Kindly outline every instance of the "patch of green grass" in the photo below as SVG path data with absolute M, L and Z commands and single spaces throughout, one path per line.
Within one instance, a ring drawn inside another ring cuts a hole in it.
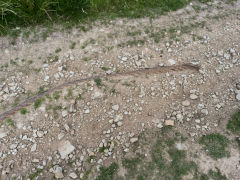
M 29 175 L 29 179 L 32 180 L 33 180 L 44 170 L 42 169 L 38 169 L 37 171 Z
M 143 33 L 139 30 L 137 31 L 129 31 L 125 34 L 128 36 L 134 36 L 141 35 Z
M 36 100 L 35 99 L 34 105 L 34 107 L 35 109 L 39 108 L 44 100 L 44 98 L 40 98 Z
M 86 31 L 84 30 L 89 29 L 83 25 L 78 25 L 80 21 L 81 22 L 92 21 L 101 18 L 108 18 L 125 17 L 136 18 L 149 16 L 152 17 L 170 11 L 176 10 L 183 7 L 191 1 L 189 0 L 154 0 L 150 1 L 146 0 L 117 0 L 119 1 L 111 0 L 57 0 L 53 1 L 49 0 L 30 0 L 26 1 L 10 0 L 6 1 L 2 0 L 0 2 L 0 11 L 1 15 L 0 24 L 0 29 L 2 34 L 11 34 L 14 40 L 17 38 L 22 29 L 29 32 L 26 27 L 33 26 L 37 24 L 42 24 L 46 26 L 51 29 L 43 33 L 43 38 L 46 38 L 50 32 L 48 31 L 53 31 L 51 28 L 53 23 L 63 23 L 64 21 L 65 28 L 70 28 L 77 25 L 81 30 Z M 17 29 L 16 28 L 17 26 L 22 27 Z M 29 34 L 26 36 L 29 37 Z
M 134 38 L 133 40 L 129 40 L 125 42 L 123 42 L 119 44 L 118 43 L 118 47 L 123 47 L 121 48 L 129 46 L 131 46 L 129 47 L 141 45 L 145 44 L 146 40 L 147 39 L 138 39 Z
M 227 124 L 227 129 L 231 131 L 232 133 L 240 135 L 240 110 L 234 114 Z
M 102 67 L 100 68 L 104 71 L 107 71 L 111 68 L 106 67 Z
M 68 161 L 67 164 L 68 166 L 72 167 L 73 165 L 73 161 Z
M 229 141 L 226 137 L 220 134 L 216 133 L 217 134 L 211 134 L 202 136 L 200 139 L 199 143 L 203 145 L 204 145 L 204 149 L 206 150 L 207 155 L 208 155 L 214 159 L 219 159 L 225 157 L 229 157 L 230 155 L 229 151 L 226 150 L 227 146 L 228 148 Z
M 116 163 L 112 163 L 110 166 L 105 168 L 106 167 L 100 167 L 100 175 L 95 179 L 98 180 L 113 180 L 114 176 L 116 173 L 118 169 L 118 164 Z
M 16 60 L 11 59 L 10 62 L 10 64 L 18 66 L 16 65 L 18 65 L 16 61 Z
M 198 0 L 202 3 L 206 3 L 211 2 L 214 0 Z
M 53 94 L 53 98 L 56 100 L 57 100 L 61 97 L 60 96 L 61 91 L 55 91 Z
M 88 180 L 88 177 L 91 172 L 91 169 L 90 169 L 86 171 L 82 179 L 84 180 Z
M 76 42 L 72 42 L 70 46 L 70 49 L 74 49 L 76 45 Z
M 61 48 L 57 48 L 55 51 L 55 53 L 57 53 L 61 52 L 62 49 Z
M 169 173 L 172 174 L 174 180 L 175 179 L 181 179 L 181 177 L 188 174 L 196 165 L 195 163 L 191 161 L 189 162 L 185 160 L 186 158 L 186 153 L 187 152 L 178 150 L 175 148 L 171 148 L 168 152 L 172 160 L 170 164 Z
M 6 121 L 6 123 L 9 127 L 10 126 L 14 127 L 15 125 L 14 121 L 10 118 L 9 117 Z
M 45 86 L 40 86 L 38 92 L 38 94 L 41 94 L 45 92 L 44 87 Z
M 212 179 L 213 180 L 227 180 L 226 176 L 221 174 L 220 170 L 217 168 L 215 169 L 218 171 L 209 170 L 208 174 Z
M 87 57 L 83 57 L 83 59 L 82 60 L 86 62 L 90 60 L 91 59 Z
M 94 81 L 95 82 L 97 87 L 99 87 L 99 88 L 103 86 L 102 81 L 100 78 L 95 78 Z
M 140 157 L 136 157 L 136 158 L 127 159 L 127 158 L 122 161 L 122 163 L 123 167 L 127 169 L 128 174 L 126 175 L 130 178 L 133 178 L 136 174 L 138 169 L 137 167 L 140 163 L 142 160 Z
M 27 113 L 27 112 L 26 108 L 22 108 L 20 111 L 21 114 L 24 115 Z

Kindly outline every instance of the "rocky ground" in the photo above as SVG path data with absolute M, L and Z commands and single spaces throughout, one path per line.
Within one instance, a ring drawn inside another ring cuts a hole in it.
M 147 18 L 141 19 L 118 19 L 105 22 L 96 22 L 92 29 L 84 32 L 76 28 L 70 32 L 54 32 L 44 41 L 33 33 L 27 38 L 23 36 L 16 39 L 13 45 L 11 37 L 1 37 L 0 52 L 0 114 L 11 108 L 28 98 L 65 82 L 107 73 L 126 72 L 142 68 L 189 63 L 200 65 L 200 72 L 188 71 L 161 73 L 149 75 L 123 76 L 106 79 L 96 79 L 92 81 L 78 84 L 58 90 L 34 102 L 34 104 L 21 110 L 5 120 L 1 121 L 0 136 L 0 179 L 50 179 L 54 177 L 58 179 L 96 179 L 100 167 L 119 160 L 123 156 L 130 156 L 134 154 L 132 148 L 139 140 L 139 134 L 146 131 L 161 132 L 165 126 L 171 126 L 177 131 L 188 138 L 184 145 L 178 145 L 194 154 L 198 154 L 198 158 L 188 157 L 198 164 L 202 173 L 217 166 L 228 179 L 240 179 L 240 164 L 239 149 L 234 143 L 229 146 L 230 156 L 219 160 L 209 158 L 197 142 L 202 135 L 214 132 L 225 134 L 232 141 L 235 137 L 226 130 L 226 124 L 231 117 L 240 107 L 240 0 L 229 4 L 222 1 L 214 1 L 213 3 L 201 4 L 195 1 L 185 8 L 154 19 Z M 125 176 L 126 172 L 119 171 L 118 175 L 124 179 L 136 179 Z M 182 179 L 192 179 L 186 176 Z M 39 34 L 43 31 L 40 27 Z

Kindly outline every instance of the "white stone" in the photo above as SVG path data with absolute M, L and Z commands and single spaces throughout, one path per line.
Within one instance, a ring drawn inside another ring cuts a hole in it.
M 44 136 L 44 132 L 42 131 L 37 131 L 37 136 L 41 138 L 42 137 Z
M 239 102 L 240 100 L 240 94 L 239 92 L 236 96 L 236 98 Z
M 126 62 L 128 58 L 126 57 L 122 57 L 121 60 L 125 62 L 125 60 Z
M 89 114 L 90 112 L 89 108 L 88 110 L 87 108 L 84 112 L 85 114 Z
M 196 119 L 195 121 L 196 123 L 200 123 L 200 119 Z
M 120 121 L 118 122 L 117 123 L 117 124 L 119 127 L 122 126 L 123 123 Z
M 176 63 L 176 61 L 172 59 L 169 59 L 168 61 L 170 65 L 175 65 Z
M 206 109 L 202 109 L 201 112 L 202 114 L 207 115 L 208 115 L 208 110 Z
M 190 101 L 186 100 L 182 102 L 182 105 L 185 106 L 189 106 L 190 105 Z
M 98 99 L 103 97 L 103 93 L 100 91 L 95 91 L 92 96 L 92 99 Z
M 58 148 L 59 154 L 60 154 L 62 159 L 64 159 L 64 158 L 75 150 L 75 147 L 68 141 L 62 141 L 58 144 Z
M 62 171 L 62 168 L 60 166 L 56 165 L 54 168 L 54 171 L 53 172 L 55 176 L 55 178 L 60 179 L 64 178 Z
M 157 128 L 162 128 L 163 127 L 162 123 L 159 123 L 157 126 Z
M 49 80 L 49 76 L 45 76 L 44 80 L 45 82 Z
M 119 105 L 117 104 L 115 105 L 113 105 L 112 108 L 113 110 L 118 111 L 119 109 Z
M 123 115 L 121 114 L 119 114 L 119 116 L 118 114 L 114 120 L 114 122 L 118 122 L 122 120 L 123 119 Z
M 69 174 L 69 177 L 73 178 L 71 179 L 76 179 L 78 177 L 76 173 L 72 172 Z
M 58 133 L 58 139 L 60 140 L 66 135 L 64 133 L 60 133 L 59 135 Z
M 131 138 L 130 141 L 132 143 L 134 143 L 138 141 L 138 138 Z
M 191 94 L 190 97 L 190 99 L 195 100 L 199 97 L 198 96 L 194 94 Z
M 36 151 L 37 147 L 37 144 L 33 144 L 33 146 L 31 148 L 31 152 L 32 152 Z
M 182 121 L 183 119 L 183 115 L 181 114 L 177 114 L 176 117 L 178 121 Z
M 63 110 L 62 113 L 62 117 L 66 117 L 68 114 L 67 110 Z

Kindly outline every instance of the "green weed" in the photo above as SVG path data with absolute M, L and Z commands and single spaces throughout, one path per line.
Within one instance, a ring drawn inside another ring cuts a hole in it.
M 103 86 L 102 81 L 100 78 L 95 78 L 94 81 L 95 82 L 97 87 L 102 87 Z
M 15 125 L 14 121 L 10 118 L 9 117 L 6 121 L 6 123 L 9 127 L 10 126 L 14 127 Z
M 118 165 L 116 163 L 112 163 L 110 166 L 105 168 L 106 167 L 100 167 L 100 175 L 95 179 L 98 180 L 111 180 L 113 179 L 115 174 L 118 169 Z
M 157 15 L 162 14 L 169 11 L 174 11 L 178 9 L 183 7 L 191 1 L 189 0 L 154 0 L 150 1 L 146 0 L 117 0 L 119 1 L 111 0 L 40 0 L 29 0 L 25 1 L 13 0 L 0 0 L 0 11 L 1 15 L 0 24 L 0 32 L 3 34 L 12 34 L 14 40 L 18 37 L 21 31 L 18 29 L 23 29 L 27 27 L 36 25 L 37 24 L 43 24 L 49 27 L 51 32 L 52 31 L 51 27 L 53 23 L 65 22 L 64 24 L 66 28 L 70 28 L 76 25 L 80 22 L 92 21 L 101 18 L 107 18 L 125 17 L 136 18 L 150 16 L 148 17 L 153 17 Z M 49 33 L 47 29 L 43 34 L 43 38 L 46 38 L 50 32 Z M 84 31 L 86 28 L 82 25 L 78 27 Z M 17 25 L 21 28 L 16 29 Z
M 218 171 L 209 170 L 208 174 L 212 179 L 213 180 L 227 180 L 226 176 L 221 174 L 220 170 L 217 168 L 215 169 Z
M 44 98 L 40 98 L 36 100 L 35 99 L 34 105 L 34 107 L 35 109 L 39 108 L 44 100 Z
M 204 149 L 206 150 L 207 155 L 208 155 L 214 159 L 217 159 L 225 157 L 229 157 L 230 155 L 230 153 L 225 149 L 228 147 L 229 141 L 226 137 L 220 134 L 216 133 L 217 134 L 211 134 L 202 136 L 200 139 L 199 143 L 203 145 L 204 145 Z
M 21 114 L 24 115 L 27 113 L 27 112 L 26 108 L 22 108 L 20 111 Z
M 240 135 L 240 110 L 234 114 L 227 124 L 227 129 L 231 131 L 232 133 Z

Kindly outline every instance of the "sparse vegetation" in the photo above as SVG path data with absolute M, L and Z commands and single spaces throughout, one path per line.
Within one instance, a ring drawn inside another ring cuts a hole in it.
M 109 1 L 105 0 L 94 0 L 90 1 L 84 0 L 79 1 L 75 0 L 58 0 L 54 1 L 50 0 L 43 0 L 39 1 L 35 0 L 24 1 L 10 0 L 6 1 L 2 0 L 0 2 L 0 11 L 2 18 L 0 19 L 0 23 L 1 33 L 4 34 L 8 33 L 15 38 L 20 34 L 20 30 L 14 27 L 24 27 L 41 23 L 50 24 L 56 22 L 65 22 L 67 28 L 77 24 L 80 19 L 88 18 L 91 20 L 96 19 L 102 17 L 108 17 L 112 18 L 117 17 L 126 17 L 137 18 L 145 16 L 155 16 L 162 13 L 169 11 L 176 10 L 183 7 L 188 4 L 190 0 L 155 0 L 151 1 L 143 0 L 131 0 L 133 1 L 125 0 L 114 1 L 112 0 Z M 48 32 L 43 34 L 43 38 L 47 38 Z M 85 28 L 81 28 L 84 30 Z
M 225 157 L 229 157 L 230 155 L 230 153 L 225 149 L 228 147 L 229 141 L 226 137 L 220 134 L 216 133 L 217 134 L 211 134 L 202 136 L 200 139 L 200 144 L 204 145 L 204 149 L 206 150 L 207 155 L 208 155 L 214 159 L 217 159 Z
M 102 87 L 103 86 L 102 81 L 100 78 L 95 78 L 94 81 L 95 82 L 97 87 Z
M 208 175 L 214 180 L 227 180 L 226 176 L 221 174 L 220 170 L 217 168 L 215 169 L 218 171 L 209 170 Z
M 100 68 L 104 71 L 108 71 L 110 69 L 107 67 L 102 67 Z
M 60 93 L 62 92 L 58 91 L 56 91 L 53 93 L 53 97 L 56 101 L 57 100 L 60 98 Z
M 39 108 L 44 100 L 44 98 L 40 98 L 36 100 L 35 99 L 34 105 L 34 107 L 35 109 Z
M 14 121 L 10 118 L 9 117 L 6 121 L 6 123 L 9 127 L 10 126 L 14 127 L 15 125 Z
M 240 135 L 240 109 L 239 111 L 235 113 L 229 121 L 227 125 L 227 129 L 231 131 L 232 133 Z
M 33 180 L 44 170 L 42 169 L 38 169 L 37 171 L 29 175 L 29 179 L 32 180 Z
M 112 163 L 109 167 L 105 168 L 106 167 L 100 167 L 100 175 L 95 179 L 98 180 L 112 180 L 114 176 L 114 175 L 118 169 L 118 165 L 116 163 Z
M 24 115 L 27 113 L 27 112 L 26 108 L 22 108 L 20 111 L 21 114 Z
M 55 51 L 55 53 L 57 53 L 61 52 L 62 49 L 61 48 L 57 48 Z
M 76 42 L 72 42 L 70 46 L 70 49 L 74 49 L 76 45 Z

